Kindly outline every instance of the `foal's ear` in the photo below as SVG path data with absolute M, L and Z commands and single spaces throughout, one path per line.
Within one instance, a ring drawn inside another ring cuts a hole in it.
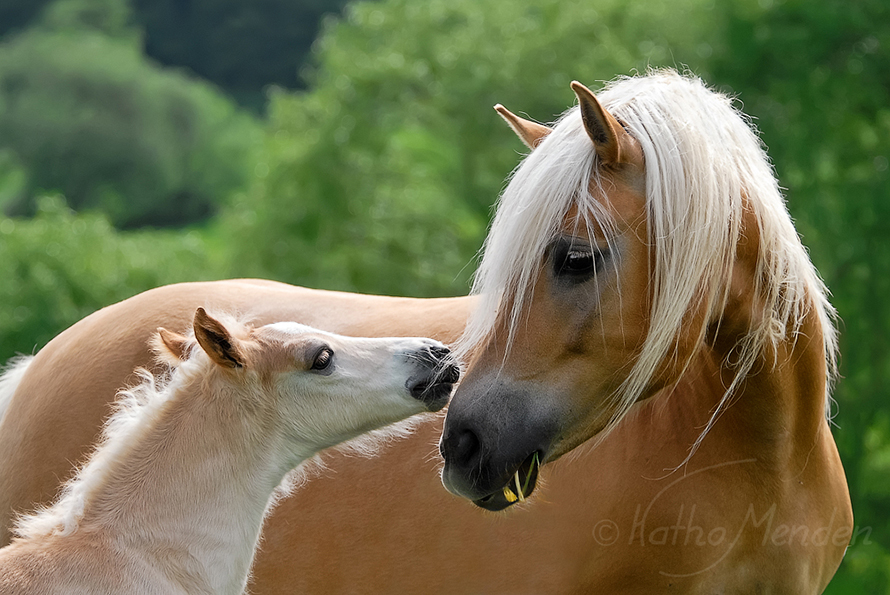
M 496 104 L 494 108 L 508 124 L 528 148 L 533 149 L 553 130 L 546 126 L 517 116 L 500 104 Z
M 571 86 L 579 101 L 580 109 L 584 125 L 587 133 L 593 143 L 597 154 L 602 164 L 608 166 L 631 162 L 637 144 L 620 123 L 606 110 L 602 106 L 591 91 L 578 81 L 572 81 Z
M 222 323 L 208 315 L 204 308 L 197 308 L 194 320 L 194 330 L 196 339 L 203 349 L 216 364 L 229 368 L 240 368 L 244 366 L 246 361 L 240 340 L 233 336 Z
M 166 361 L 171 365 L 176 365 L 187 359 L 192 343 L 189 339 L 177 333 L 168 330 L 160 326 L 157 330 L 157 339 L 154 344 L 158 357 Z

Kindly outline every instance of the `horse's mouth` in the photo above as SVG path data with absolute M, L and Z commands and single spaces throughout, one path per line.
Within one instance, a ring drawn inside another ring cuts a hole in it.
M 541 455 L 536 451 L 522 462 L 511 477 L 510 481 L 501 489 L 479 499 L 472 501 L 478 506 L 490 511 L 498 511 L 503 510 L 519 502 L 524 502 L 532 493 L 535 488 L 540 466 Z

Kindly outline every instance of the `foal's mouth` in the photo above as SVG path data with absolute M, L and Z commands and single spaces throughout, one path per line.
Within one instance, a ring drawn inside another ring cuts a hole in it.
M 519 502 L 524 502 L 532 493 L 536 486 L 540 464 L 541 455 L 536 450 L 520 464 L 506 485 L 499 490 L 479 499 L 473 501 L 477 506 L 490 511 L 498 511 L 503 510 Z
M 412 396 L 423 403 L 429 411 L 439 411 L 447 404 L 456 384 L 460 377 L 460 368 L 456 363 L 449 361 L 438 363 L 435 368 L 428 372 L 428 376 L 417 379 L 413 376 L 408 382 L 407 387 Z

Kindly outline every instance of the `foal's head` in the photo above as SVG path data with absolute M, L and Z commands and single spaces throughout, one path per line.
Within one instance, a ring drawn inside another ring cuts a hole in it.
M 225 468 L 225 480 L 231 480 L 232 461 L 248 462 L 251 469 L 277 486 L 283 475 L 320 450 L 424 411 L 437 411 L 445 405 L 460 374 L 448 349 L 436 340 L 421 338 L 352 338 L 331 334 L 292 322 L 282 322 L 254 328 L 231 320 L 213 318 L 199 307 L 193 321 L 194 338 L 159 329 L 155 339 L 155 352 L 173 368 L 168 380 L 160 383 L 147 371 L 141 370 L 142 383 L 121 393 L 115 412 L 106 424 L 98 447 L 51 507 L 17 520 L 16 535 L 26 538 L 71 534 L 78 530 L 86 509 L 113 524 L 119 521 L 123 503 L 151 478 L 151 485 L 176 485 L 184 479 L 176 463 L 213 460 L 213 465 L 203 467 L 205 477 L 189 476 L 195 486 Z M 152 507 L 143 504 L 128 510 L 138 517 Z M 172 492 L 163 493 L 168 506 Z
M 424 338 L 353 338 L 325 332 L 294 322 L 279 322 L 256 328 L 215 319 L 199 307 L 194 318 L 194 341 L 160 328 L 159 342 L 168 355 L 176 359 L 209 357 L 208 377 L 202 382 L 213 394 L 226 398 L 231 396 L 258 413 L 263 424 L 272 425 L 291 443 L 295 456 L 305 458 L 320 450 L 424 411 L 436 411 L 444 407 L 459 376 L 459 370 L 446 347 L 437 341 Z

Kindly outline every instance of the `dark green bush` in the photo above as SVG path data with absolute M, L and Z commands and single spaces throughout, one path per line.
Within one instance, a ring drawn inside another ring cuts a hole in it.
M 77 10 L 77 1 L 65 0 L 48 8 L 44 26 L 28 31 L 0 45 L 0 150 L 12 151 L 27 174 L 27 184 L 18 197 L 7 204 L 7 214 L 25 215 L 34 213 L 34 197 L 44 191 L 60 191 L 75 210 L 97 209 L 106 213 L 117 227 L 180 225 L 209 217 L 231 192 L 243 184 L 250 169 L 250 155 L 259 126 L 212 87 L 175 72 L 165 71 L 143 58 L 136 35 L 125 30 L 113 36 L 106 29 L 119 26 L 119 17 L 111 15 L 103 22 L 100 10 Z

